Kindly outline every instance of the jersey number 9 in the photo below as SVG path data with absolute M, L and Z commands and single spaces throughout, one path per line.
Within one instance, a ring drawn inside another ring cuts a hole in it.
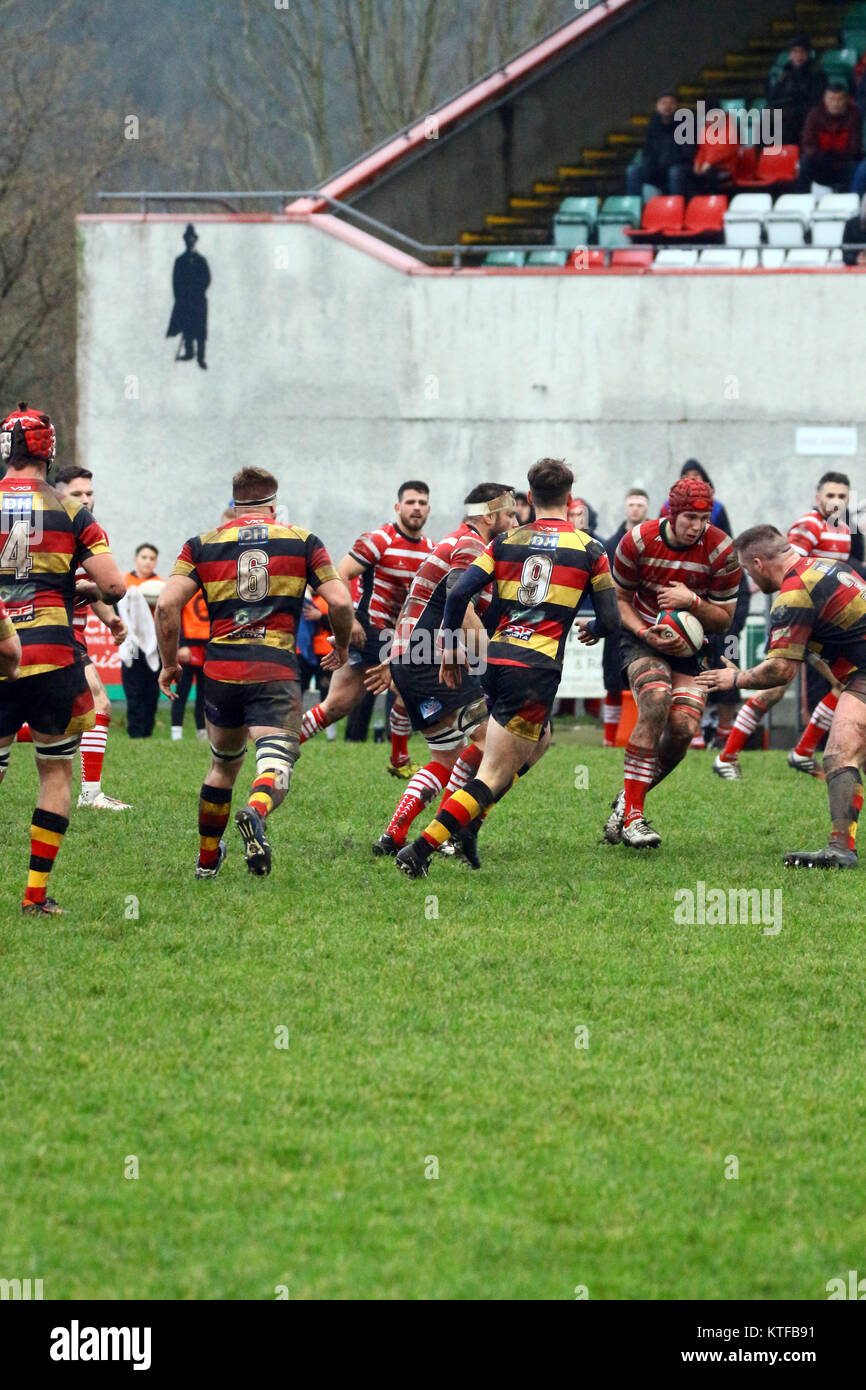
M 237 596 L 246 602 L 259 602 L 267 596 L 269 590 L 268 553 L 259 549 L 249 549 L 242 552 L 237 561 Z
M 553 564 L 551 555 L 539 554 L 528 557 L 523 565 L 521 573 L 521 582 L 518 589 L 517 598 L 519 603 L 526 606 L 534 606 L 543 602 L 549 590 Z

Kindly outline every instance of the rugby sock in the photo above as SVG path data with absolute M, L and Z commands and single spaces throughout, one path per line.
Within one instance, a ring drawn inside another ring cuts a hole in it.
M 390 714 L 391 765 L 399 767 L 409 761 L 408 739 L 411 733 L 411 723 L 406 713 L 395 704 Z
M 602 710 L 603 728 L 603 747 L 616 747 L 616 737 L 622 710 L 622 694 L 615 692 L 605 692 Z
M 199 803 L 199 819 L 198 823 L 200 842 L 200 847 L 198 863 L 202 868 L 213 868 L 219 860 L 219 842 L 228 821 L 233 790 L 213 787 L 205 783 L 201 789 Z
M 386 830 L 398 845 L 404 845 L 409 827 L 423 808 L 440 793 L 448 778 L 449 769 L 440 763 L 432 762 L 422 768 L 411 778 Z
M 275 769 L 261 773 L 256 777 L 252 784 L 248 801 L 248 805 L 265 819 L 273 808 L 273 791 L 278 775 Z
M 813 756 L 831 726 L 834 712 L 838 703 L 838 695 L 831 692 L 818 703 L 812 712 L 808 723 L 794 751 L 798 756 Z
M 451 795 L 436 817 L 414 843 L 415 850 L 423 859 L 429 857 L 443 843 L 453 835 L 459 835 L 493 803 L 494 795 L 486 785 L 477 778 L 473 778 L 465 787 Z
M 855 766 L 842 766 L 827 772 L 826 776 L 832 826 L 830 843 L 852 851 L 856 850 L 857 823 L 863 802 L 863 788 L 859 769 Z
M 644 800 L 655 776 L 656 758 L 653 750 L 640 747 L 630 742 L 626 745 L 624 769 L 625 811 L 624 823 L 628 824 L 644 815 Z
M 43 903 L 46 898 L 48 878 L 69 822 L 67 817 L 36 807 L 33 814 L 30 831 L 30 855 L 28 879 L 24 902 Z
M 97 713 L 95 717 L 95 725 L 93 729 L 82 734 L 80 746 L 82 781 L 81 792 L 86 795 L 96 795 L 100 791 L 102 771 L 110 722 L 110 715 Z
M 738 713 L 724 748 L 719 756 L 722 761 L 736 761 L 739 753 L 756 730 L 767 711 L 767 707 L 760 697 L 752 697 L 746 701 Z
M 316 705 L 304 714 L 302 720 L 302 732 L 299 742 L 302 744 L 312 738 L 327 727 L 328 723 L 323 713 L 322 705 Z
M 16 741 L 22 743 L 33 743 L 31 732 L 28 724 L 23 724 L 16 735 Z
M 460 789 L 466 785 L 476 773 L 482 760 L 482 750 L 475 744 L 471 744 L 463 750 L 453 766 L 446 788 L 446 794 Z

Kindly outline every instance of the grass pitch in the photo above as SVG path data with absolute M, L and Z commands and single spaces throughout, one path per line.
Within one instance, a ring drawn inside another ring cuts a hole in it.
M 19 915 L 35 777 L 30 747 L 17 746 L 0 798 L 3 850 L 0 947 L 2 1063 L 0 1277 L 43 1278 L 45 1298 L 273 1299 L 285 1288 L 291 1298 L 573 1299 L 579 1287 L 592 1299 L 825 1298 L 828 1279 L 863 1266 L 866 1202 L 863 1030 L 866 996 L 861 875 L 784 871 L 782 852 L 825 842 L 825 786 L 789 771 L 781 753 L 744 755 L 742 784 L 719 783 L 705 754 L 694 753 L 647 805 L 665 843 L 649 858 L 596 842 L 621 775 L 622 755 L 558 739 L 548 756 L 493 812 L 482 834 L 482 872 L 436 858 L 428 880 L 412 883 L 369 852 L 401 789 L 385 772 L 386 748 L 314 741 L 301 757 L 290 798 L 271 821 L 276 870 L 266 881 L 247 876 L 233 825 L 228 859 L 217 881 L 195 883 L 196 799 L 208 752 L 190 736 L 172 746 L 162 713 L 154 740 L 132 743 L 116 728 L 110 736 L 104 787 L 136 806 L 129 814 L 75 812 L 51 884 L 67 914 L 54 925 Z M 775 936 L 760 925 L 677 924 L 675 891 L 708 887 L 782 889 L 783 926 Z

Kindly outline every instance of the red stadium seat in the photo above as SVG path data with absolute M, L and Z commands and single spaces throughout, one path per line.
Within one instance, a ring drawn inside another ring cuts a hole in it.
M 797 145 L 784 145 L 777 148 L 770 146 L 764 147 L 761 151 L 754 178 L 737 178 L 738 186 L 742 188 L 764 188 L 769 185 L 794 182 L 796 178 L 800 151 Z
M 644 267 L 652 265 L 655 253 L 652 247 L 640 248 L 614 249 L 611 254 L 611 267 L 621 267 L 625 266 L 636 267 Z
M 640 228 L 624 227 L 626 235 L 634 239 L 643 241 L 681 231 L 683 224 L 685 201 L 684 196 L 659 196 L 649 199 L 643 210 Z
M 567 268 L 571 270 L 576 270 L 601 268 L 605 267 L 605 252 L 603 247 L 576 247 L 569 257 Z
M 678 231 L 668 230 L 666 234 L 669 238 L 678 237 L 687 241 L 714 233 L 722 234 L 723 228 L 723 217 L 728 205 L 728 198 L 724 195 L 714 194 L 693 197 L 686 208 L 683 227 Z

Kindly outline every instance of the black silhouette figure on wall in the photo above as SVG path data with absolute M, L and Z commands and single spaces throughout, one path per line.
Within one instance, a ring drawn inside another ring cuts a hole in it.
M 175 360 L 188 361 L 195 356 L 199 366 L 206 370 L 205 343 L 207 335 L 207 303 L 206 294 L 211 278 L 207 260 L 193 249 L 198 238 L 192 224 L 188 224 L 183 235 L 187 248 L 174 262 L 172 279 L 174 298 L 174 304 L 166 336 L 171 337 L 181 334 L 182 338 Z

